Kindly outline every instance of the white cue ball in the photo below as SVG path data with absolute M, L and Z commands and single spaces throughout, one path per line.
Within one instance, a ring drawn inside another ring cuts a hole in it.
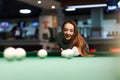
M 72 49 L 74 52 L 74 56 L 79 56 L 80 54 L 78 49 L 75 45 Z
M 67 50 L 63 50 L 61 53 L 62 56 L 68 59 L 71 59 L 74 55 L 74 51 L 71 49 L 65 49 Z
M 4 49 L 3 54 L 4 58 L 6 58 L 8 60 L 12 60 L 16 57 L 15 56 L 16 51 L 14 47 L 9 47 Z
M 16 48 L 16 54 L 15 55 L 16 59 L 20 60 L 24 58 L 26 56 L 26 52 L 25 49 L 21 48 Z
M 48 55 L 48 54 L 46 50 L 44 49 L 40 49 L 37 54 L 39 56 L 37 57 L 44 58 Z

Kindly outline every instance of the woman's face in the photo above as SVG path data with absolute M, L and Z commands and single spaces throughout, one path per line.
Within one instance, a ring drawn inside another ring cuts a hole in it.
M 70 40 L 72 37 L 74 33 L 74 26 L 72 24 L 68 23 L 67 22 L 64 26 L 63 30 L 64 36 L 66 40 Z

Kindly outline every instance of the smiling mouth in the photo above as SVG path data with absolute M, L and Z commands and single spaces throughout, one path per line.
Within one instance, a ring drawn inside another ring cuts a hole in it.
M 66 33 L 65 38 L 71 38 L 71 35 L 67 35 Z

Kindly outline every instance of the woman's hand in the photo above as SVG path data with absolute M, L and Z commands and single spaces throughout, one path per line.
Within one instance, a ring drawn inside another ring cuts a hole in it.
M 63 48 L 60 48 L 61 51 L 63 51 Z

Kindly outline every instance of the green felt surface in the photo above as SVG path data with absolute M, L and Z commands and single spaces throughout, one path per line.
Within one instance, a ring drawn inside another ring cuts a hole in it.
M 58 56 L 56 57 L 47 57 L 43 59 L 42 59 L 38 57 L 27 57 L 22 60 L 19 60 L 15 59 L 12 61 L 8 61 L 4 58 L 0 58 L 0 80 L 119 80 L 119 73 L 117 69 L 119 67 L 117 63 L 119 62 L 119 58 L 113 57 L 75 57 L 71 59 L 67 59 L 62 57 L 58 57 Z
M 14 59 L 9 61 L 2 57 L 3 56 L 3 52 L 0 52 L 0 80 L 120 80 L 120 57 L 111 56 L 107 57 L 106 54 L 109 55 L 114 54 L 116 53 L 106 52 L 95 52 L 91 54 L 97 54 L 97 57 L 74 57 L 70 59 L 64 58 L 61 55 L 60 57 L 60 53 L 55 51 L 51 51 L 53 52 L 48 52 L 48 57 L 42 59 L 38 57 L 37 56 L 37 52 L 27 52 L 27 56 L 24 59 L 20 60 Z M 102 57 L 99 56 L 103 55 L 102 56 Z
M 48 52 L 48 57 L 42 59 L 37 56 L 37 52 L 27 52 L 27 56 L 24 59 L 20 60 L 14 59 L 9 61 L 4 58 L 3 56 L 3 52 L 1 50 L 0 55 L 0 80 L 118 80 L 120 79 L 119 75 L 120 77 L 120 58 L 118 57 L 113 56 L 114 53 L 114 55 L 117 53 L 107 52 L 95 52 L 90 54 L 94 54 L 98 57 L 74 57 L 70 59 L 63 58 L 60 53 L 61 52 L 54 51 Z M 117 54 L 119 54 L 118 52 Z M 110 57 L 107 57 L 108 56 Z

